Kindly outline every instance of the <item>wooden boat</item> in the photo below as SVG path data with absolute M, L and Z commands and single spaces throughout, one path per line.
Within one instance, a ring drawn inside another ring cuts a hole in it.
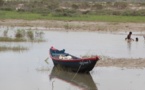
M 66 68 L 64 69 L 68 69 L 75 72 L 88 72 L 92 70 L 96 64 L 96 63 L 99 59 L 99 57 L 97 56 L 89 58 L 80 58 L 72 55 L 68 53 L 65 53 L 65 52 L 64 48 L 63 50 L 59 50 L 52 47 L 50 49 L 50 56 L 54 64 L 54 66 L 60 66 Z
M 60 83 L 65 84 L 66 83 L 71 85 L 72 86 L 77 87 L 82 89 L 80 90 L 98 90 L 98 89 L 95 82 L 94 81 L 90 73 L 77 73 L 77 74 L 74 72 L 69 72 L 60 68 L 59 66 L 59 68 L 54 66 L 51 72 L 50 76 L 50 80 L 53 81 L 54 78 L 56 82 L 58 80 L 63 82 Z

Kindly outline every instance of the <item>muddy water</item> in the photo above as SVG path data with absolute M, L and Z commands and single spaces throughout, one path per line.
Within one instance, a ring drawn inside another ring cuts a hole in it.
M 139 37 L 139 42 L 135 42 L 127 43 L 124 39 L 127 33 L 115 33 L 117 34 L 111 33 L 89 32 L 70 32 L 60 31 L 62 32 L 54 31 L 45 31 L 44 38 L 48 41 L 40 43 L 33 43 L 29 42 L 25 43 L 11 43 L 12 45 L 17 45 L 17 44 L 31 48 L 27 51 L 17 52 L 10 51 L 0 52 L 0 90 L 61 90 L 59 89 L 66 90 L 144 90 L 145 81 L 144 78 L 145 73 L 145 69 L 130 69 L 122 68 L 108 67 L 110 68 L 102 67 L 96 67 L 88 74 L 79 74 L 71 73 L 63 71 L 57 71 L 53 68 L 53 64 L 48 54 L 48 51 L 51 46 L 53 46 L 60 49 L 65 48 L 67 53 L 68 52 L 78 56 L 85 55 L 97 55 L 95 54 L 106 56 L 117 58 L 123 57 L 130 58 L 140 58 L 138 57 L 144 58 L 145 48 L 145 43 L 143 37 L 137 35 L 132 38 Z M 0 42 L 4 45 L 10 44 L 10 43 Z M 14 30 L 17 28 L 10 28 L 10 30 Z M 3 28 L 0 29 L 3 30 Z
M 124 40 L 126 36 L 127 33 L 116 33 L 118 34 L 111 33 L 107 33 L 89 32 L 47 32 L 48 34 L 47 33 L 48 42 L 52 43 L 50 44 L 52 45 L 59 48 L 65 48 L 67 51 L 77 55 L 99 55 L 112 57 L 117 58 L 143 58 L 145 57 L 144 52 L 145 54 L 145 41 L 143 37 L 144 36 L 141 36 L 135 35 L 131 37 L 135 39 L 137 36 L 139 39 L 139 41 L 138 42 L 134 41 L 132 42 L 128 42 Z

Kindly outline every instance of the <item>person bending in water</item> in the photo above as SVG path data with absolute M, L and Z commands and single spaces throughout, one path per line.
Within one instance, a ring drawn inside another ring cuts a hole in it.
M 132 32 L 129 32 L 129 33 L 125 39 L 126 40 L 133 41 L 135 40 L 131 38 Z

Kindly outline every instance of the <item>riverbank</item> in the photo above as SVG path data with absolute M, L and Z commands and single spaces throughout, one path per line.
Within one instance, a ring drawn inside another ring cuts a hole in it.
M 102 22 L 86 21 L 66 21 L 50 20 L 24 20 L 18 19 L 20 20 L 14 19 L 3 19 L 5 20 L 0 20 L 0 25 L 3 26 L 9 26 L 16 27 L 14 26 L 30 27 L 44 27 L 49 29 L 47 30 L 51 30 L 51 28 L 56 28 L 57 31 L 58 29 L 58 28 L 63 30 L 78 31 L 111 31 L 109 32 L 118 31 L 123 31 L 127 32 L 132 31 L 141 32 L 145 31 L 145 23 L 141 23 L 125 22 L 127 23 L 119 22 Z
M 96 66 L 103 67 L 114 67 L 129 68 L 137 68 L 142 69 L 140 68 L 145 68 L 145 59 L 143 58 L 136 58 L 138 59 L 130 58 L 117 58 L 119 59 L 111 58 L 104 58 L 106 59 L 101 59 L 97 62 Z

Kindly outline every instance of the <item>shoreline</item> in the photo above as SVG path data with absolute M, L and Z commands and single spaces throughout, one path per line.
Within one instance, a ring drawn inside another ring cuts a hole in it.
M 145 58 L 135 58 L 137 59 L 131 58 L 116 58 L 118 59 L 112 58 L 106 58 L 104 59 L 100 59 L 96 64 L 97 67 L 114 67 L 127 68 L 140 69 L 145 68 Z
M 64 31 L 62 30 L 71 31 L 96 31 L 113 32 L 117 32 L 122 31 L 127 32 L 131 31 L 138 32 L 145 32 L 145 23 L 133 23 L 127 22 L 129 23 L 115 22 L 103 22 L 79 21 L 66 21 L 48 20 L 22 20 L 10 19 L 6 19 L 4 20 L 0 20 L 0 26 L 17 27 L 15 26 L 28 27 L 43 27 L 48 28 L 47 30 L 55 30 Z M 122 67 L 129 68 L 145 68 L 145 58 L 131 59 L 133 58 L 116 58 L 118 59 L 112 58 L 107 58 L 103 59 L 102 57 L 96 64 L 96 66 L 103 67 L 119 67 L 124 68 Z
M 0 20 L 0 26 L 9 26 L 13 27 L 17 26 L 28 27 L 38 27 L 53 28 L 57 28 L 55 29 L 59 28 L 64 29 L 68 31 L 103 31 L 116 32 L 120 31 L 129 32 L 129 31 L 144 32 L 145 30 L 145 23 L 135 23 L 127 22 L 129 23 L 125 22 L 127 23 L 119 22 L 102 22 L 86 21 L 66 21 L 50 20 L 30 20 L 14 19 L 7 19 L 3 20 Z

